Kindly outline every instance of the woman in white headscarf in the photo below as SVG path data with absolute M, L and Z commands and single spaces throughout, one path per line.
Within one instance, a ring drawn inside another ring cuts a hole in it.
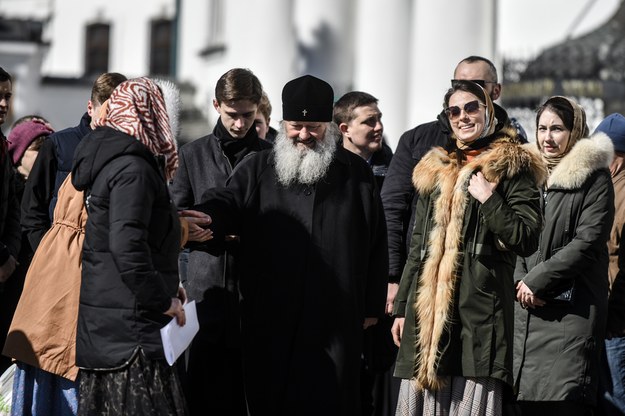
M 456 81 L 445 96 L 444 106 L 453 135 L 448 149 L 434 148 L 415 166 L 412 179 L 418 195 L 410 253 L 402 275 L 394 307 L 395 321 L 392 331 L 396 344 L 400 346 L 394 374 L 402 379 L 397 415 L 465 414 L 470 415 L 498 415 L 502 413 L 504 391 L 511 390 L 514 301 L 513 275 L 516 255 L 529 255 L 536 249 L 541 222 L 538 186 L 547 174 L 536 149 L 522 146 L 515 128 L 498 121 L 492 102 L 482 87 L 470 81 Z M 507 120 L 506 114 L 500 114 L 500 120 Z

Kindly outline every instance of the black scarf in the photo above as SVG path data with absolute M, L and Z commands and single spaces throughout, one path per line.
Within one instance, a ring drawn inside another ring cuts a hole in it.
M 233 138 L 224 126 L 220 118 L 219 118 L 214 128 L 213 133 L 219 140 L 221 146 L 232 167 L 236 166 L 242 159 L 246 155 L 258 144 L 259 139 L 254 125 L 251 126 L 244 137 L 239 139 Z

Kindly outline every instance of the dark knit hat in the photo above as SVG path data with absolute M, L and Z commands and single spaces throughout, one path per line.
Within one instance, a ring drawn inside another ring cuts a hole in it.
M 613 113 L 606 117 L 596 128 L 595 133 L 602 132 L 606 134 L 612 141 L 616 152 L 625 153 L 625 117 L 618 113 Z
M 283 120 L 292 121 L 304 121 L 327 122 L 332 121 L 334 93 L 332 87 L 326 82 L 309 74 L 290 81 L 285 85 L 282 92 L 283 114 Z
M 14 165 L 17 165 L 27 149 L 34 141 L 36 139 L 41 136 L 47 136 L 53 133 L 54 131 L 50 126 L 41 120 L 37 119 L 33 119 L 21 123 L 12 128 L 8 137 L 8 151 L 13 161 Z
M 607 134 L 614 144 L 614 151 L 617 152 L 625 153 L 625 117 L 621 114 L 617 113 L 613 113 L 608 116 L 599 124 L 595 130 L 595 133 L 600 132 Z

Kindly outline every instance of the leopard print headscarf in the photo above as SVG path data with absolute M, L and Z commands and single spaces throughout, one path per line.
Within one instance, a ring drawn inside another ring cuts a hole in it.
M 178 166 L 178 159 L 176 143 L 170 125 L 170 121 L 161 89 L 155 82 L 146 77 L 142 77 L 128 80 L 118 85 L 102 108 L 102 117 L 95 121 L 95 126 L 107 126 L 134 137 L 147 147 L 153 155 L 164 155 L 166 162 L 166 178 L 171 181 Z

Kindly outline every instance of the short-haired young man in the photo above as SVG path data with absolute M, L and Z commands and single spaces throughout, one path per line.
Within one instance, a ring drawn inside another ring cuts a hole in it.
M 384 141 L 383 132 L 382 113 L 378 106 L 378 99 L 370 94 L 360 91 L 353 91 L 345 94 L 334 103 L 333 120 L 338 126 L 342 136 L 342 143 L 344 148 L 360 156 L 367 161 L 372 168 L 379 187 L 381 187 L 392 156 L 392 151 Z
M 188 249 L 180 260 L 188 259 L 186 280 L 183 274 L 183 284 L 190 300 L 196 300 L 200 329 L 191 346 L 186 374 L 182 378 L 191 415 L 217 414 L 246 415 L 243 387 L 239 328 L 238 285 L 233 254 L 238 244 L 236 236 L 229 236 L 224 253 L 218 256 L 201 250 Z M 234 168 L 249 155 L 266 148 L 270 148 L 271 144 L 260 139 L 254 127 L 254 121 L 263 91 L 260 81 L 249 69 L 234 68 L 222 75 L 216 85 L 213 106 L 220 116 L 211 134 L 182 146 L 179 153 L 179 167 L 173 180 L 171 191 L 177 207 L 184 210 L 205 202 L 203 198 L 207 190 L 225 185 Z M 203 232 L 197 224 L 190 224 L 190 235 Z
M 378 99 L 369 93 L 358 91 L 352 91 L 345 94 L 334 103 L 333 118 L 341 133 L 343 147 L 363 158 L 371 166 L 378 188 L 381 188 L 392 157 L 392 151 L 383 138 L 384 127 L 382 121 L 382 113 L 378 106 Z M 362 360 L 361 365 L 361 403 L 363 414 L 393 414 L 396 407 L 396 399 L 399 393 L 400 379 L 392 378 L 392 366 L 396 358 L 397 348 L 394 344 L 390 330 L 394 320 L 389 316 L 383 316 L 377 324 L 368 328 L 364 331 Z

